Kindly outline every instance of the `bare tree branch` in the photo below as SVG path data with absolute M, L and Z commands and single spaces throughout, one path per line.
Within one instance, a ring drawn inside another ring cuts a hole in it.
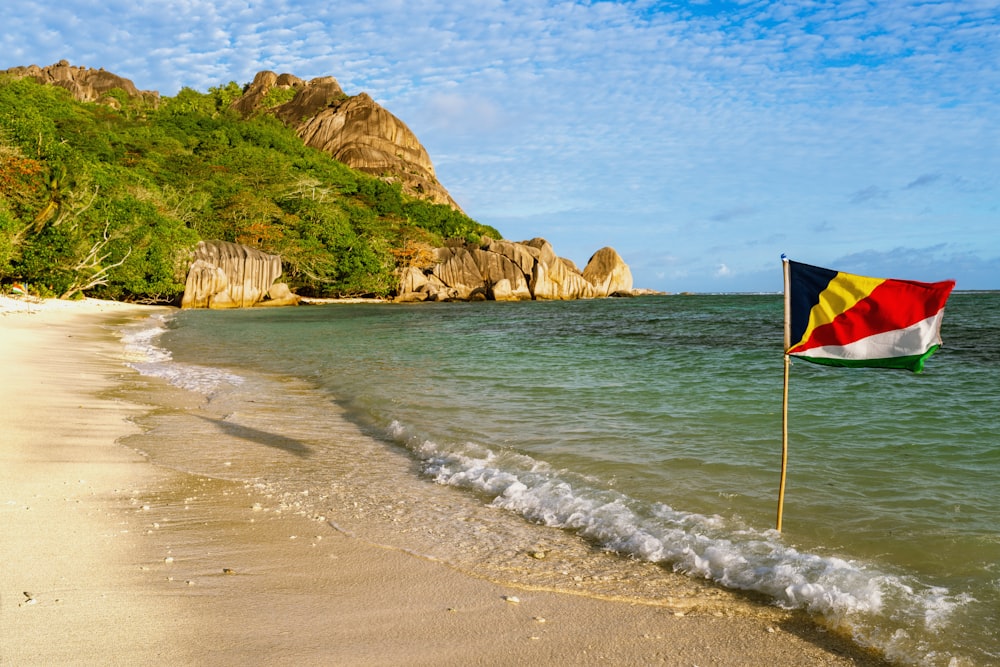
M 107 285 L 107 279 L 110 271 L 122 265 L 130 255 L 132 251 L 131 247 L 122 259 L 110 265 L 103 265 L 104 261 L 110 256 L 111 252 L 103 252 L 112 239 L 108 232 L 111 223 L 107 223 L 103 232 L 101 240 L 96 242 L 90 249 L 85 257 L 68 269 L 74 276 L 74 282 L 59 298 L 68 299 L 74 295 L 100 285 Z

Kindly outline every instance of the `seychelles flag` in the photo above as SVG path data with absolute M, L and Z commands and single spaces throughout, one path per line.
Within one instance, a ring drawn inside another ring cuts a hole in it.
M 865 277 L 786 260 L 786 354 L 815 363 L 836 366 L 893 368 L 921 372 L 926 360 L 941 344 L 940 330 L 945 303 L 956 283 L 951 280 L 933 283 Z

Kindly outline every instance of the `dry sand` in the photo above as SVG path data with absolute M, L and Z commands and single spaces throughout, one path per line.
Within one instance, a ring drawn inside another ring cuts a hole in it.
M 0 632 L 0 665 L 680 665 L 789 665 L 876 665 L 882 663 L 801 617 L 733 596 L 731 603 L 687 610 L 516 588 L 476 578 L 441 563 L 359 540 L 302 517 L 254 512 L 252 492 L 237 483 L 194 476 L 156 466 L 115 440 L 136 431 L 128 419 L 147 408 L 115 400 L 111 390 L 134 372 L 123 364 L 122 348 L 110 325 L 150 314 L 151 309 L 99 301 L 33 303 L 0 297 Z

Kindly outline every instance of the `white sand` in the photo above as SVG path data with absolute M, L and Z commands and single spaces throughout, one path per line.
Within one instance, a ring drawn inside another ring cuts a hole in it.
M 253 512 L 254 497 L 239 484 L 193 476 L 155 466 L 115 440 L 136 430 L 127 419 L 145 408 L 111 399 L 109 391 L 133 372 L 122 363 L 122 347 L 106 324 L 149 314 L 150 308 L 96 301 L 32 303 L 0 296 L 0 665 L 685 665 L 873 665 L 881 663 L 796 616 L 736 598 L 721 610 L 716 602 L 681 614 L 675 609 L 547 592 L 518 590 L 468 576 L 443 564 L 363 542 L 301 517 Z

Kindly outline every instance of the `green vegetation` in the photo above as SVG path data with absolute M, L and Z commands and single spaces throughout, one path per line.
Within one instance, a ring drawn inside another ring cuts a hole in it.
M 189 254 L 199 239 L 218 239 L 240 243 L 282 256 L 286 282 L 299 294 L 312 296 L 389 295 L 397 288 L 396 265 L 413 255 L 413 246 L 438 245 L 451 238 L 473 239 L 499 233 L 448 207 L 404 195 L 398 183 L 362 174 L 303 144 L 292 131 L 267 114 L 244 120 L 227 108 L 242 92 L 235 82 L 201 93 L 187 88 L 153 108 L 114 90 L 104 97 L 118 101 L 116 106 L 75 102 L 64 88 L 0 77 L 0 285 L 21 282 L 38 295 L 69 297 L 83 293 L 100 298 L 153 302 L 176 302 L 183 291 Z

